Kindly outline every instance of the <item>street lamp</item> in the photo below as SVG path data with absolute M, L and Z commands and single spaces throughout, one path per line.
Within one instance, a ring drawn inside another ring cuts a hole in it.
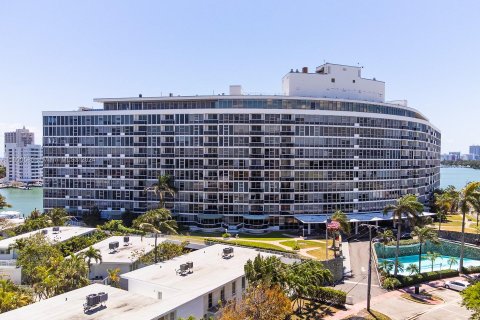
M 378 227 L 374 225 L 366 224 L 361 224 L 361 226 L 366 226 L 369 230 L 369 255 L 368 272 L 368 276 L 367 295 L 367 311 L 370 311 L 371 290 L 371 274 L 372 254 L 372 228 L 373 228 L 377 229 Z

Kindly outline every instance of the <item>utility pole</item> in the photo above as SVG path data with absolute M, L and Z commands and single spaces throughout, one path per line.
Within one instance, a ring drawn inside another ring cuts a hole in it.
M 370 311 L 371 289 L 371 275 L 372 255 L 372 228 L 378 229 L 377 228 L 377 226 L 368 224 L 363 224 L 360 226 L 366 226 L 369 230 L 369 256 L 368 271 L 368 275 L 367 296 L 367 311 Z

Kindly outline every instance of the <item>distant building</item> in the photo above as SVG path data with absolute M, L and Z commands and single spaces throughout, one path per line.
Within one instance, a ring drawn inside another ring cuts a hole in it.
M 449 152 L 449 154 L 450 160 L 455 161 L 460 160 L 461 158 L 461 152 Z
M 474 156 L 474 160 L 479 160 L 480 158 L 480 145 L 473 145 L 469 147 L 469 153 Z
M 10 181 L 33 182 L 42 180 L 43 176 L 42 146 L 34 144 L 34 133 L 28 131 L 30 130 L 24 128 L 22 129 L 18 129 L 14 132 L 5 132 L 5 153 L 6 175 L 6 180 Z

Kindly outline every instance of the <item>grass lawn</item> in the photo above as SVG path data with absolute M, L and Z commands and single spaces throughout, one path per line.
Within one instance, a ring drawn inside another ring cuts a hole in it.
M 230 243 L 245 246 L 256 248 L 265 249 L 275 250 L 285 252 L 294 253 L 294 250 L 290 251 L 283 248 L 274 244 L 273 244 L 266 242 L 261 242 L 245 240 L 239 239 L 240 240 L 232 239 L 227 240 L 221 239 L 216 239 L 210 238 L 210 239 L 219 241 L 222 243 Z
M 302 240 L 297 240 L 299 241 L 293 240 L 286 240 L 288 241 L 283 241 L 279 243 L 281 244 L 292 248 L 297 244 L 301 249 L 310 248 L 320 248 L 318 247 L 324 248 L 325 246 L 325 242 L 323 241 Z
M 366 309 L 363 309 L 363 310 L 356 314 L 356 315 L 345 318 L 342 320 L 391 320 L 391 318 L 379 312 L 372 309 L 371 308 L 369 313 Z
M 307 253 L 319 260 L 326 260 L 325 254 L 326 256 L 325 249 L 326 248 L 317 248 L 319 249 L 315 249 L 307 251 Z M 328 259 L 334 258 L 334 251 L 329 249 L 328 252 Z

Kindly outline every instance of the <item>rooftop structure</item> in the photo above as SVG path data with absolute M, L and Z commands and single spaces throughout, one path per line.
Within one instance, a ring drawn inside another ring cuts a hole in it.
M 94 284 L 78 289 L 47 299 L 32 304 L 12 311 L 1 314 L 1 320 L 8 320 L 30 319 L 43 320 L 88 319 L 103 320 L 126 320 L 137 319 L 148 320 L 153 319 L 157 320 L 160 314 L 158 310 L 160 303 L 157 299 L 147 297 L 112 287 L 99 284 Z M 105 304 L 106 308 L 101 308 L 93 309 L 86 313 L 84 312 L 83 305 L 86 301 L 86 296 L 90 294 L 96 294 L 100 292 L 104 292 L 108 294 L 108 299 Z
M 241 296 L 240 288 L 245 288 L 244 265 L 250 259 L 254 259 L 258 254 L 269 255 L 253 249 L 234 247 L 232 252 L 225 256 L 224 249 L 228 249 L 228 246 L 217 244 L 175 258 L 167 261 L 139 269 L 122 275 L 122 286 L 132 293 L 140 294 L 161 300 L 157 307 L 161 314 L 175 312 L 178 317 L 187 317 L 191 315 L 202 317 L 207 311 L 205 307 L 211 308 L 215 306 L 219 300 L 229 300 L 229 298 Z M 193 268 L 185 274 L 180 274 L 181 266 L 193 262 Z
M 120 268 L 120 274 L 134 270 L 139 266 L 137 260 L 142 256 L 148 253 L 154 249 L 155 239 L 151 237 L 129 236 L 114 236 L 106 239 L 93 245 L 94 248 L 99 250 L 103 260 L 98 262 L 92 261 L 90 276 L 91 279 L 100 278 L 106 278 L 108 275 L 107 269 L 111 269 Z M 166 240 L 163 238 L 158 238 L 158 244 Z M 112 250 L 112 244 L 117 244 L 116 248 Z M 81 251 L 80 252 L 86 251 L 88 248 Z

